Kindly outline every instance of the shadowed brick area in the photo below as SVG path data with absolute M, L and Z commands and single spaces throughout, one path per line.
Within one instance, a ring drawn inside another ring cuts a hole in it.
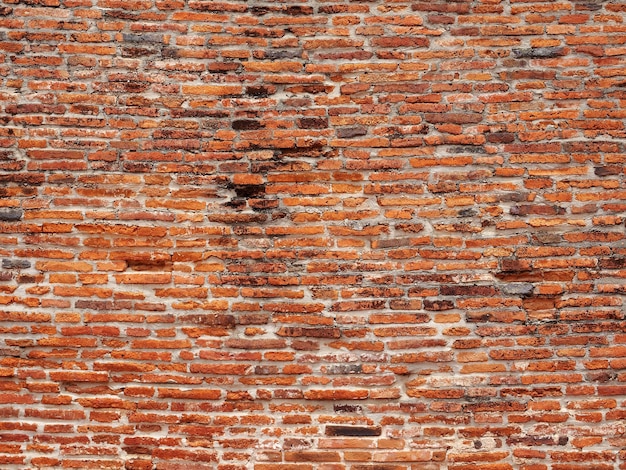
M 0 465 L 1 469 L 237 470 L 626 470 L 626 2 L 617 0 L 0 0 Z

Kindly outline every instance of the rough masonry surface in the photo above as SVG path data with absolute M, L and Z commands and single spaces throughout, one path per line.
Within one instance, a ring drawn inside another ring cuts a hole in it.
M 2 469 L 428 470 L 626 470 L 626 152 L 626 3 L 622 0 L 222 0 L 2 0 L 0 4 L 0 465 Z

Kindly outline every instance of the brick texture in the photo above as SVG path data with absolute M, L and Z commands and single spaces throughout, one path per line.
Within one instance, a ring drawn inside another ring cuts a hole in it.
M 0 469 L 225 470 L 626 470 L 626 3 L 621 0 L 1 0 L 0 9 Z

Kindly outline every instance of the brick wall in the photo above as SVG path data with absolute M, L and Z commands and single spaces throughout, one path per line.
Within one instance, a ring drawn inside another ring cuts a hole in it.
M 436 470 L 611 470 L 626 469 L 626 233 L 626 2 L 619 0 L 350 0 L 4 0 L 0 2 L 0 463 L 2 469 Z

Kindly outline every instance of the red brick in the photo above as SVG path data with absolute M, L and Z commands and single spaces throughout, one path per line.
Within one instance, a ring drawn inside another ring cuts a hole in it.
M 99 0 L 95 9 L 87 0 L 9 0 L 0 9 L 3 115 L 0 131 L 0 377 L 0 466 L 8 468 L 225 469 L 343 470 L 478 469 L 614 468 L 625 459 L 622 429 L 626 356 L 623 311 L 625 190 L 624 185 L 624 7 L 617 2 L 493 2 L 447 1 L 290 2 Z

